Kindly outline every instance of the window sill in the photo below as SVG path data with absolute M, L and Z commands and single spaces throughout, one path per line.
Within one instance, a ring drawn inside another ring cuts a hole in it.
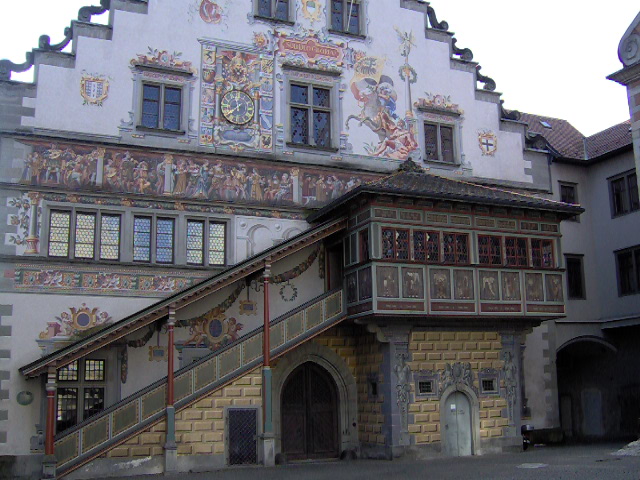
M 635 210 L 631 210 L 623 212 L 622 212 L 615 214 L 612 215 L 612 219 L 614 219 L 626 216 L 636 212 L 639 212 L 640 210 L 640 209 L 633 209 Z
M 433 164 L 439 166 L 446 166 L 454 168 L 457 168 L 461 166 L 461 163 L 455 162 L 448 162 L 440 160 L 425 159 L 422 161 L 426 164 Z
M 335 153 L 339 152 L 339 148 L 327 147 L 320 147 L 311 145 L 299 144 L 291 142 L 287 142 L 286 145 L 291 148 L 303 150 L 307 150 L 312 151 L 328 153 Z
M 337 30 L 333 29 L 329 29 L 328 32 L 331 34 L 349 37 L 355 39 L 366 40 L 366 35 L 360 34 L 355 34 L 350 32 Z
M 256 14 L 256 15 L 252 16 L 257 20 L 263 21 L 275 24 L 281 24 L 290 26 L 294 26 L 295 22 L 288 20 L 279 19 L 274 17 L 268 17 Z
M 142 125 L 136 125 L 136 131 L 144 132 L 152 134 L 164 135 L 165 136 L 184 136 L 187 132 L 183 130 L 177 130 L 158 128 L 147 127 Z

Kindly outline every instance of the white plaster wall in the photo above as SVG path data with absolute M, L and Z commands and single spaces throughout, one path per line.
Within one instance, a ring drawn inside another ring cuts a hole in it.
M 221 24 L 206 24 L 197 14 L 198 0 L 175 2 L 150 0 L 148 15 L 115 11 L 112 41 L 81 37 L 77 42 L 76 66 L 72 69 L 42 66 L 39 71 L 35 118 L 22 120 L 25 126 L 91 134 L 118 136 L 120 120 L 128 120 L 133 100 L 133 83 L 129 60 L 147 52 L 149 47 L 175 52 L 182 52 L 181 60 L 191 61 L 198 71 L 190 117 L 199 119 L 200 47 L 199 39 L 223 40 L 251 47 L 254 32 L 268 33 L 274 26 L 263 22 L 247 23 L 253 0 L 219 0 L 224 16 Z M 477 176 L 527 182 L 532 180 L 524 171 L 521 135 L 500 130 L 499 109 L 496 103 L 476 100 L 476 87 L 472 73 L 452 69 L 448 44 L 426 39 L 424 33 L 424 17 L 422 13 L 400 8 L 398 1 L 369 0 L 368 37 L 366 41 L 331 35 L 331 39 L 340 42 L 348 41 L 350 47 L 387 60 L 383 73 L 392 78 L 398 96 L 396 113 L 402 117 L 408 108 L 404 84 L 397 71 L 404 63 L 395 27 L 404 32 L 412 32 L 416 41 L 408 60 L 418 73 L 417 82 L 411 86 L 412 102 L 424 97 L 426 93 L 447 95 L 464 110 L 461 152 Z M 80 80 L 83 71 L 107 76 L 110 82 L 110 94 L 103 107 L 84 106 L 80 93 Z M 361 112 L 349 84 L 355 75 L 353 69 L 345 69 L 341 80 L 344 86 L 343 115 L 338 120 L 343 130 L 346 116 Z M 352 121 L 348 139 L 357 155 L 367 155 L 363 147 L 366 142 L 377 142 L 377 136 L 367 127 Z M 478 130 L 490 130 L 498 136 L 498 151 L 494 157 L 482 157 L 478 141 Z M 354 157 L 351 161 L 358 165 L 394 169 L 398 162 L 370 157 L 364 162 Z M 325 27 L 325 16 L 321 21 L 312 23 L 305 19 L 297 4 L 296 27 L 317 31 Z M 280 90 L 275 88 L 275 124 L 282 124 L 287 113 L 278 110 Z M 297 154 L 281 159 L 305 161 L 310 157 Z M 278 25 L 278 30 L 292 32 L 291 28 Z M 346 159 L 339 165 L 348 166 Z M 282 71 L 277 66 L 275 74 Z

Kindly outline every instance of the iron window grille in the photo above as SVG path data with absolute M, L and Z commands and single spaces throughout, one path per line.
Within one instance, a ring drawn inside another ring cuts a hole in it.
M 331 88 L 310 85 L 291 83 L 290 88 L 290 142 L 297 146 L 308 146 L 326 149 L 332 149 L 331 131 L 332 127 L 332 113 Z

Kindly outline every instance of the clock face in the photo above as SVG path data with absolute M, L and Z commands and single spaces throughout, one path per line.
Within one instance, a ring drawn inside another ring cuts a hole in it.
M 242 125 L 250 122 L 253 118 L 255 111 L 255 107 L 253 101 L 249 95 L 241 91 L 233 90 L 224 95 L 221 102 L 221 110 L 224 117 L 230 122 L 237 125 Z

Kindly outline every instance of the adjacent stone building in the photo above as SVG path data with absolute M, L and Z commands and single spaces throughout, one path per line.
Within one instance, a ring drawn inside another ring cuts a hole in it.
M 624 126 L 584 143 L 584 158 L 563 153 L 576 139 L 550 135 L 545 118 L 505 111 L 494 81 L 481 73 L 470 49 L 461 47 L 430 4 L 420 0 L 184 0 L 103 0 L 100 7 L 82 8 L 59 45 L 44 36 L 22 65 L 0 60 L 0 214 L 7 219 L 0 248 L 0 393 L 0 452 L 9 475 L 53 478 L 205 470 L 229 465 L 284 462 L 320 458 L 468 455 L 519 449 L 522 418 L 542 428 L 558 428 L 563 391 L 583 388 L 565 383 L 555 369 L 557 344 L 601 327 L 601 313 L 563 327 L 583 313 L 567 294 L 577 285 L 569 263 L 583 253 L 586 277 L 604 247 L 588 242 L 566 245 L 575 225 L 593 229 L 596 219 L 587 215 L 608 203 L 606 175 L 620 175 L 627 187 L 621 197 L 630 223 L 637 214 Z M 610 325 L 637 314 L 637 282 L 620 302 L 610 288 L 611 304 L 624 305 Z M 640 244 L 632 223 L 615 249 Z M 14 82 L 10 75 L 34 66 L 34 84 Z M 588 305 L 602 305 L 597 288 L 587 280 Z M 580 183 L 580 198 L 567 194 L 566 183 Z M 583 187 L 598 197 L 581 207 Z M 108 26 L 91 23 L 97 14 L 109 14 Z M 599 329 L 600 344 L 612 344 Z

